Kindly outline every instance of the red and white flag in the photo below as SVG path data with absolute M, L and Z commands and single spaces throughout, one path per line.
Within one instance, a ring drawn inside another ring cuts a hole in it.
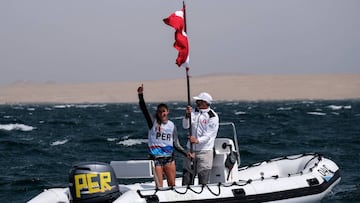
M 181 11 L 177 11 L 173 13 L 167 18 L 163 19 L 164 23 L 174 28 L 175 30 L 175 37 L 174 48 L 178 50 L 178 56 L 176 60 L 176 64 L 180 67 L 182 66 L 184 67 L 188 67 L 189 65 L 189 48 L 188 39 L 187 35 L 185 31 L 186 24 L 185 19 L 185 14 L 184 16 L 185 10 L 185 5 Z

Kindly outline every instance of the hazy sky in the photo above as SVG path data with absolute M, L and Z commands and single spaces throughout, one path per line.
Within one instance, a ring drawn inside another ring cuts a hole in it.
M 178 0 L 0 0 L 0 84 L 7 84 L 18 81 L 51 82 L 61 83 L 127 81 L 137 81 L 179 78 L 185 77 L 185 70 L 174 65 L 178 53 L 172 46 L 174 39 L 174 30 L 161 21 L 173 12 L 182 8 L 182 1 Z M 219 73 L 264 74 L 354 73 L 360 73 L 360 0 L 187 0 L 187 22 L 190 47 L 190 74 L 195 76 Z

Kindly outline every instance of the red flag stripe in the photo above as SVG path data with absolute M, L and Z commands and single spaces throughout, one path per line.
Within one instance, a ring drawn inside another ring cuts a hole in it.
M 183 31 L 176 31 L 175 34 L 175 39 L 174 48 L 178 50 L 178 56 L 176 60 L 176 64 L 180 67 L 181 66 L 187 61 L 189 52 L 188 45 L 188 39 L 185 32 Z
M 184 30 L 185 26 L 184 15 L 184 7 L 183 10 L 174 12 L 167 18 L 163 19 L 164 23 L 174 28 L 175 30 L 175 37 L 174 48 L 178 50 L 178 56 L 176 60 L 176 64 L 180 67 L 180 66 L 184 66 L 186 67 L 188 66 L 189 58 L 189 47 L 187 35 Z
M 182 11 L 177 11 L 173 13 L 167 18 L 163 19 L 164 23 L 172 27 L 177 31 L 185 29 L 184 28 L 184 12 Z

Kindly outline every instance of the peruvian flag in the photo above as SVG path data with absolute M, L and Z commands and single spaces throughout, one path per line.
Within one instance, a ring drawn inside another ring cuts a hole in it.
M 182 66 L 184 67 L 188 67 L 189 65 L 189 49 L 188 38 L 186 32 L 185 11 L 185 5 L 184 5 L 182 10 L 181 11 L 177 11 L 173 13 L 167 18 L 163 19 L 164 23 L 174 28 L 175 30 L 175 37 L 174 48 L 178 50 L 178 56 L 176 60 L 176 64 L 180 67 Z

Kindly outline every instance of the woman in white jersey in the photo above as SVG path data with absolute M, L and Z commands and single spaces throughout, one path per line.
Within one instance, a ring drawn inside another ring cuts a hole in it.
M 148 146 L 150 157 L 154 160 L 156 176 L 158 177 L 158 183 L 157 187 L 163 187 L 163 174 L 165 174 L 167 181 L 168 187 L 175 186 L 176 172 L 176 167 L 174 159 L 174 148 L 185 156 L 187 156 L 187 154 L 183 147 L 180 144 L 178 139 L 176 127 L 172 121 L 168 120 L 169 109 L 166 104 L 162 103 L 157 106 L 157 110 L 156 112 L 155 119 L 152 118 L 147 109 L 144 98 L 143 93 L 143 85 L 137 89 L 139 100 L 139 104 L 142 111 L 146 119 L 149 128 L 148 137 Z

